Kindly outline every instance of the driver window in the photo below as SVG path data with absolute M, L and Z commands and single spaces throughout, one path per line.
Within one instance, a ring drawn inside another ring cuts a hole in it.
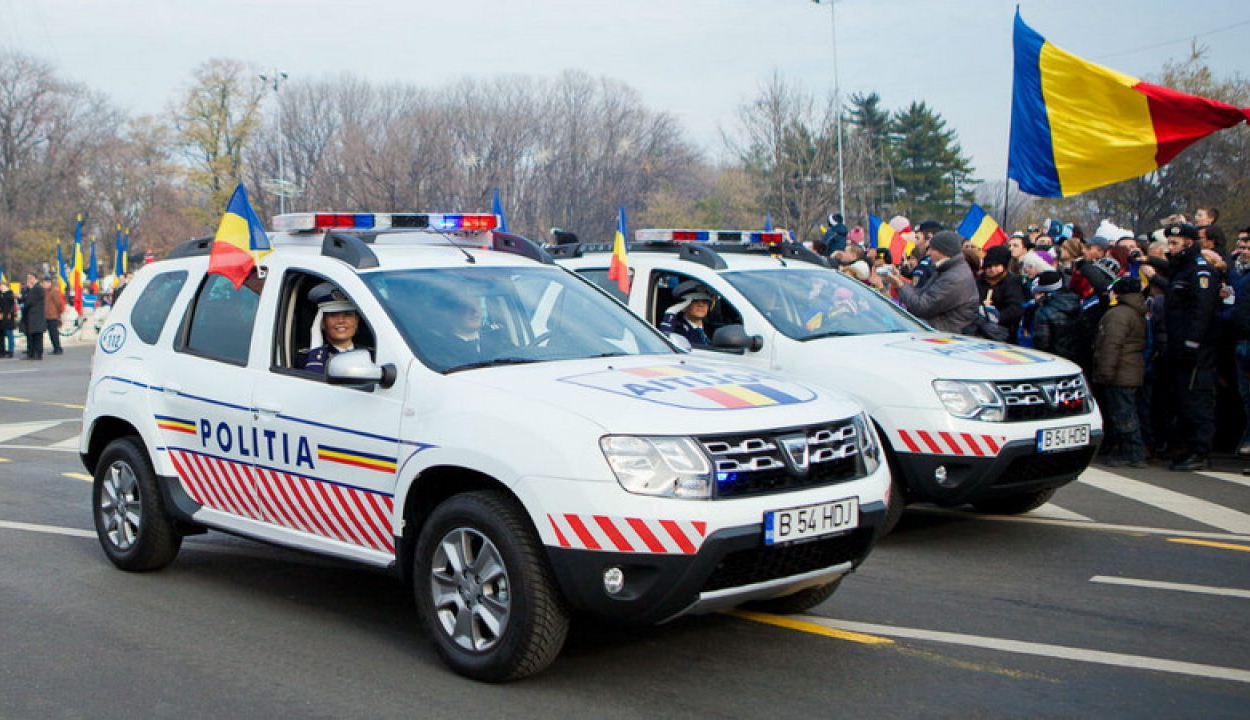
M 658 328 L 664 324 L 666 314 L 678 311 L 684 300 L 678 295 L 696 285 L 710 292 L 713 300 L 704 322 L 711 330 L 709 337 L 721 326 L 743 323 L 741 313 L 719 293 L 691 276 L 680 273 L 656 273 L 651 290 L 648 320 Z
M 279 314 L 272 370 L 280 372 L 298 374 L 305 377 L 318 378 L 324 375 L 325 362 L 333 355 L 349 349 L 369 349 L 372 355 L 375 347 L 374 333 L 352 297 L 340 286 L 315 275 L 298 272 L 289 272 L 284 282 L 281 309 Z

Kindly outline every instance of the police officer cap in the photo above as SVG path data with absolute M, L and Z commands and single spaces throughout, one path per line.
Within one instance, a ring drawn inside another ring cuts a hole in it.
M 1194 225 L 1187 223 L 1175 223 L 1167 227 L 1165 231 L 1166 236 L 1171 237 L 1179 237 L 1188 238 L 1195 241 L 1199 239 L 1199 234 L 1197 229 Z
M 339 288 L 328 282 L 324 282 L 313 287 L 308 294 L 309 301 L 316 303 L 322 312 L 335 312 L 356 311 L 356 307 Z
M 686 280 L 678 285 L 674 290 L 674 296 L 681 300 L 705 300 L 711 302 L 713 298 L 711 291 L 705 286 L 694 280 Z

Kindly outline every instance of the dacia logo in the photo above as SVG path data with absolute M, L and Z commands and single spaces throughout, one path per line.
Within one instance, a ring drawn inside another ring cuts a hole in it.
M 810 462 L 809 448 L 807 438 L 805 434 L 780 436 L 778 440 L 787 461 L 794 470 L 801 473 L 807 473 Z

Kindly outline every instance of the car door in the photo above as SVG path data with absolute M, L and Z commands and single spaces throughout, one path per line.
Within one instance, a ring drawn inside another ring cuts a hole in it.
M 254 458 L 257 497 L 271 525 L 330 552 L 339 551 L 364 560 L 389 561 L 394 553 L 393 502 L 400 448 L 398 434 L 404 403 L 404 372 L 392 387 L 332 385 L 323 372 L 306 372 L 297 366 L 321 319 L 308 297 L 310 292 L 328 282 L 357 307 L 359 320 L 355 346 L 370 350 L 377 363 L 406 364 L 405 347 L 388 327 L 385 315 L 353 274 L 335 278 L 297 268 L 271 269 L 271 275 L 280 274 L 277 303 L 258 322 L 274 340 L 251 398 L 260 444 Z

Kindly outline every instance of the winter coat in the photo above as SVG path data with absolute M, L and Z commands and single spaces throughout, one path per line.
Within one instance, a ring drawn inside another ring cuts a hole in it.
M 17 308 L 16 297 L 6 285 L 0 292 L 0 333 L 10 331 L 16 329 L 17 321 Z
M 934 277 L 919 289 L 909 285 L 899 286 L 899 298 L 908 310 L 940 331 L 960 334 L 975 321 L 980 305 L 980 301 L 975 276 L 961 253 L 954 257 L 937 264 L 934 269 Z
M 1079 300 L 1073 293 L 1061 290 L 1056 292 L 1044 294 L 1038 302 L 1037 308 L 1034 314 L 1032 331 L 1033 347 L 1074 361 L 1079 352 L 1076 325 L 1079 312 Z
M 1010 337 L 1014 340 L 1022 317 L 1025 310 L 1024 306 L 1027 298 L 1023 285 L 1018 275 L 1007 272 L 997 284 L 992 285 L 982 276 L 977 279 L 979 295 L 982 301 L 992 294 L 993 306 L 997 312 L 998 323 L 1009 331 Z
M 64 293 L 54 283 L 49 289 L 45 291 L 45 320 L 60 320 L 66 306 L 66 301 Z
M 46 332 L 45 306 L 45 295 L 43 289 L 37 283 L 34 286 L 28 287 L 23 291 L 21 299 L 22 311 L 21 330 L 28 335 Z
M 1139 292 L 1118 296 L 1117 302 L 1104 315 L 1099 325 L 1094 347 L 1094 370 L 1092 378 L 1094 382 L 1118 387 L 1138 387 L 1143 384 L 1145 375 L 1145 353 L 1147 334 L 1145 300 Z

